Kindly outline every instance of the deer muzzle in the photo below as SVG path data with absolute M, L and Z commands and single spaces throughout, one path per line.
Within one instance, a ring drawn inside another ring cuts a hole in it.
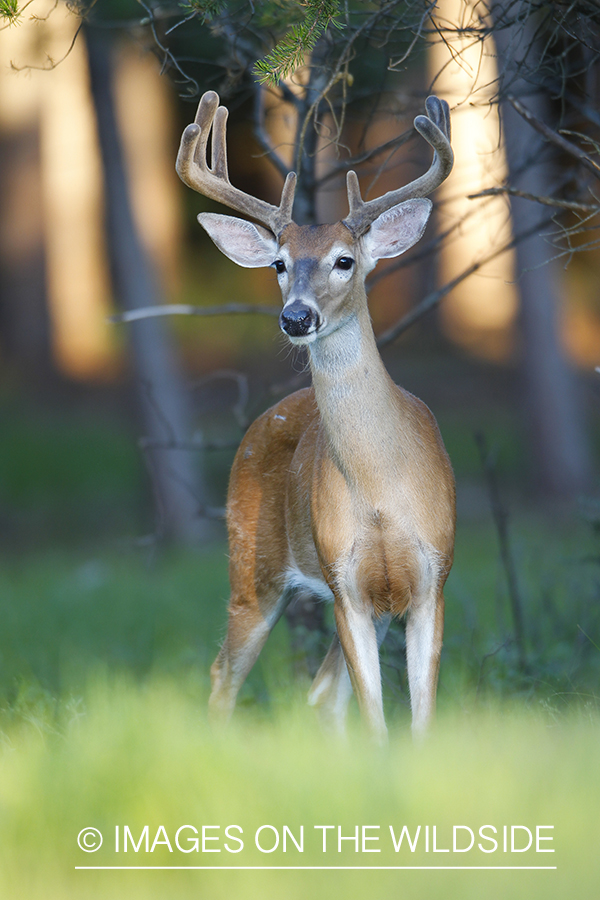
M 312 306 L 301 300 L 294 300 L 293 302 L 286 304 L 280 315 L 279 322 L 281 328 L 284 333 L 293 338 L 304 337 L 316 332 L 318 330 L 321 320 L 318 311 Z

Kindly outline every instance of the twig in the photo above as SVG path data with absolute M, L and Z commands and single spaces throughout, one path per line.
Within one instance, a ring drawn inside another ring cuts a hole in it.
M 527 671 L 527 663 L 525 649 L 523 606 L 514 562 L 510 543 L 508 527 L 508 513 L 502 502 L 496 471 L 489 454 L 485 437 L 482 432 L 476 432 L 475 437 L 488 487 L 492 514 L 497 532 L 501 559 L 506 576 L 514 631 L 514 638 L 517 650 L 519 668 L 523 671 Z
M 388 71 L 397 71 L 399 67 L 405 62 L 410 55 L 421 35 L 426 21 L 428 17 L 431 18 L 432 10 L 434 10 L 436 6 L 436 0 L 431 0 L 427 4 L 417 29 L 409 46 L 401 58 L 395 61 L 390 60 L 388 64 Z
M 416 134 L 415 128 L 411 128 L 397 137 L 375 147 L 335 164 L 322 176 L 316 180 L 317 187 L 320 188 L 328 182 L 342 173 L 346 173 L 350 169 L 369 161 L 374 157 L 379 155 L 392 149 L 396 149 L 411 140 Z
M 357 29 L 347 42 L 335 65 L 332 70 L 331 76 L 312 104 L 310 105 L 300 126 L 297 144 L 296 165 L 296 170 L 300 172 L 300 164 L 306 131 L 311 119 L 315 116 L 321 101 L 337 82 L 341 71 L 349 59 L 353 47 L 359 36 L 370 28 L 379 18 L 384 16 L 398 5 L 399 0 L 391 0 L 386 6 L 376 12 Z
M 508 194 L 507 195 L 518 197 L 536 202 L 543 205 L 575 211 L 579 211 L 587 213 L 592 212 L 596 212 L 600 210 L 600 201 L 595 205 L 584 204 L 572 201 L 559 200 L 555 198 L 535 195 L 515 188 L 505 187 L 493 187 L 474 194 L 468 195 L 466 199 L 477 199 L 483 197 Z
M 231 380 L 236 383 L 238 391 L 238 397 L 231 410 L 238 425 L 244 432 L 250 423 L 247 411 L 250 397 L 250 393 L 248 377 L 244 374 L 235 370 L 222 369 L 224 370 L 216 370 L 195 381 L 191 386 L 194 390 L 201 389 L 212 382 L 223 379 L 227 380 Z
M 484 655 L 481 660 L 477 685 L 476 688 L 476 697 L 478 697 L 483 679 L 483 674 L 485 662 L 489 659 L 492 658 L 504 649 L 508 648 L 513 641 L 510 637 L 494 650 Z
M 183 77 L 185 83 L 192 86 L 192 95 L 199 93 L 199 86 L 197 80 L 186 74 L 173 54 L 161 41 L 158 35 L 156 24 L 156 11 L 142 0 L 136 0 L 139 4 L 146 12 L 147 16 L 147 20 L 145 24 L 149 24 L 155 44 L 159 49 L 163 55 L 161 73 L 166 70 L 168 63 Z
M 589 642 L 593 645 L 596 650 L 600 651 L 600 647 L 583 629 L 578 623 L 577 627 L 579 630 Z
M 548 141 L 561 149 L 565 152 L 579 160 L 581 164 L 597 178 L 600 179 L 600 167 L 583 151 L 580 148 L 568 141 L 535 116 L 513 96 L 510 94 L 507 98 L 515 110 L 539 133 Z
M 119 324 L 154 317 L 173 315 L 208 316 L 254 314 L 260 314 L 274 316 L 279 316 L 281 310 L 277 307 L 264 305 L 231 303 L 215 306 L 200 307 L 186 304 L 175 304 L 157 305 L 125 311 L 108 317 L 108 321 L 113 324 Z
M 517 235 L 510 241 L 487 256 L 472 264 L 458 276 L 445 285 L 429 294 L 412 310 L 380 335 L 377 339 L 377 347 L 381 349 L 392 343 L 405 332 L 439 304 L 445 296 L 472 274 L 494 259 L 537 232 L 551 222 L 551 218 L 538 223 L 530 229 Z M 292 390 L 296 390 L 308 382 L 308 374 L 304 372 L 274 386 L 271 393 L 275 395 L 287 393 Z M 382 277 L 392 273 L 395 267 L 390 267 L 382 273 Z M 370 287 L 376 279 L 371 279 Z M 417 255 L 411 261 L 416 261 Z
M 379 348 L 385 347 L 394 341 L 427 313 L 438 305 L 442 299 L 464 280 L 482 267 L 513 247 L 518 243 L 534 234 L 538 233 L 539 229 L 553 221 L 549 219 L 537 223 L 530 229 L 516 236 L 501 247 L 471 265 L 459 275 L 445 285 L 429 294 L 410 312 L 379 336 L 377 343 Z
M 477 206 L 473 205 L 460 219 L 456 221 L 445 230 L 437 232 L 432 239 L 420 245 L 420 249 L 407 256 L 402 256 L 386 267 L 370 275 L 366 283 L 368 294 L 377 283 L 404 268 L 411 266 L 435 253 L 444 241 L 463 226 L 473 216 L 479 214 L 487 205 L 483 203 Z
M 50 71 L 56 68 L 67 59 L 73 50 L 84 25 L 84 20 L 82 19 L 78 26 L 66 51 L 60 59 L 56 60 L 47 55 L 47 64 L 41 65 L 30 65 L 20 66 L 11 61 L 10 64 L 11 69 L 18 72 L 31 70 L 46 71 Z

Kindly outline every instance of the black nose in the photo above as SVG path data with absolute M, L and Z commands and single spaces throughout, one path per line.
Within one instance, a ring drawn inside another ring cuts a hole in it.
M 292 337 L 298 337 L 306 335 L 317 327 L 318 323 L 318 315 L 314 309 L 300 302 L 294 302 L 288 306 L 281 312 L 279 321 L 281 329 L 288 335 Z

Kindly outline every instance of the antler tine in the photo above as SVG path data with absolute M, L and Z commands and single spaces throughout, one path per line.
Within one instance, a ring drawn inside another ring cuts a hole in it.
M 219 106 L 216 112 L 213 124 L 211 166 L 213 174 L 229 183 L 227 156 L 226 129 L 228 115 L 228 111 L 225 107 Z
M 357 176 L 354 171 L 347 172 L 347 188 L 349 208 L 349 216 L 342 221 L 356 237 L 365 233 L 378 216 L 395 205 L 407 199 L 426 196 L 438 187 L 449 175 L 453 165 L 453 154 L 450 142 L 450 112 L 447 102 L 431 95 L 425 102 L 427 116 L 419 115 L 414 119 L 414 127 L 434 149 L 434 155 L 430 168 L 426 173 L 407 185 L 369 201 L 363 201 Z
M 200 128 L 200 136 L 194 157 L 194 162 L 202 169 L 206 169 L 207 151 L 208 141 L 216 114 L 219 107 L 219 97 L 215 92 L 209 91 L 204 93 L 200 100 L 196 113 L 194 121 L 196 125 Z
M 451 137 L 450 112 L 448 103 L 435 96 L 429 96 L 425 102 L 427 116 L 444 134 L 449 142 Z M 417 119 L 422 120 L 427 117 L 418 116 Z
M 183 133 L 176 164 L 176 169 L 180 177 L 188 187 L 211 199 L 215 200 L 262 223 L 277 236 L 291 222 L 296 178 L 295 173 L 289 173 L 285 181 L 279 208 L 233 187 L 229 180 L 227 162 L 226 127 L 228 112 L 226 108 L 219 105 L 219 98 L 215 91 L 208 91 L 201 97 L 194 123 L 187 126 Z M 207 160 L 207 146 L 212 128 L 211 167 Z

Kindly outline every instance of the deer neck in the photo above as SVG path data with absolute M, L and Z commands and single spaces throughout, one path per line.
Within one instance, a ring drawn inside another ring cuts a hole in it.
M 356 481 L 364 487 L 371 481 L 380 485 L 382 470 L 398 466 L 399 430 L 401 414 L 398 391 L 387 372 L 378 351 L 368 311 L 365 294 L 364 300 L 335 331 L 309 345 L 309 357 L 314 389 L 330 452 L 337 465 L 349 481 Z

